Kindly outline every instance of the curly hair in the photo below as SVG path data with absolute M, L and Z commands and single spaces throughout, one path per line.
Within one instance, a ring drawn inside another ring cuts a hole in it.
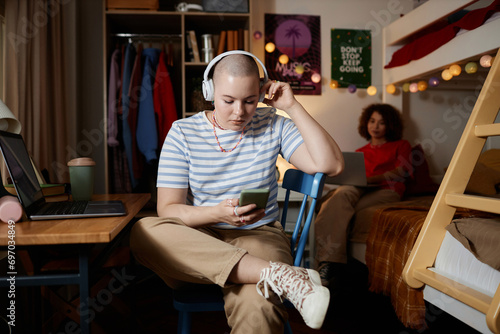
M 400 111 L 391 105 L 387 104 L 371 104 L 363 109 L 361 116 L 360 114 L 358 129 L 359 134 L 364 138 L 369 141 L 371 138 L 367 128 L 368 123 L 372 115 L 375 111 L 379 113 L 382 117 L 385 123 L 386 129 L 386 134 L 385 136 L 387 141 L 394 141 L 402 139 L 403 129 L 403 123 Z

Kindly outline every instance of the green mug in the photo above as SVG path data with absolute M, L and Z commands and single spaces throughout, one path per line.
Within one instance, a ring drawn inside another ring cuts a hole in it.
M 95 162 L 90 158 L 77 158 L 69 161 L 68 166 L 70 175 L 71 193 L 74 201 L 86 200 L 90 200 L 93 194 L 94 182 L 94 174 Z

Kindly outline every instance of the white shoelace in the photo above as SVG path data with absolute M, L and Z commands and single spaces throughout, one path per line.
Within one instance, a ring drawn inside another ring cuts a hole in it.
M 282 295 L 295 305 L 296 309 L 301 309 L 306 295 L 312 291 L 312 287 L 309 281 L 308 283 L 309 277 L 305 269 L 295 269 L 290 266 L 282 264 L 271 262 L 271 267 L 263 270 L 261 274 L 261 278 L 257 284 L 257 292 L 266 299 L 269 298 L 269 286 L 273 291 L 279 297 L 282 302 Z M 261 291 L 263 287 L 264 292 Z

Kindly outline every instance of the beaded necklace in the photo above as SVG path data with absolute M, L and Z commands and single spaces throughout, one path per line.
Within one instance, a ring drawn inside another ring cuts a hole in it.
M 216 113 L 214 109 L 212 116 L 213 130 L 213 131 L 216 141 L 219 147 L 221 152 L 226 152 L 228 153 L 233 151 L 240 143 L 243 137 L 246 126 L 243 129 L 240 135 L 240 137 L 238 141 L 234 147 L 232 149 L 228 150 L 224 149 L 220 144 L 218 137 L 216 133 L 216 126 L 223 130 L 226 130 L 220 126 L 217 121 L 215 115 Z

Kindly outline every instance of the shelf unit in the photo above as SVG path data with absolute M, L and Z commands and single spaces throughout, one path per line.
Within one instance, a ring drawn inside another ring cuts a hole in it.
M 107 120 L 107 105 L 109 65 L 110 58 L 116 44 L 124 42 L 129 38 L 133 41 L 141 40 L 144 48 L 151 46 L 156 47 L 163 43 L 172 45 L 174 64 L 170 73 L 179 117 L 184 118 L 192 115 L 210 105 L 200 103 L 194 104 L 193 101 L 200 101 L 201 95 L 201 82 L 207 63 L 203 62 L 191 62 L 188 58 L 186 35 L 188 31 L 192 30 L 196 32 L 199 50 L 201 55 L 201 35 L 210 34 L 217 36 L 224 30 L 233 30 L 244 29 L 249 35 L 252 30 L 251 22 L 252 2 L 249 1 L 249 13 L 241 13 L 189 12 L 133 10 L 108 10 L 104 8 L 103 26 L 104 72 L 104 107 L 105 113 L 102 119 Z M 214 54 L 216 54 L 218 38 L 214 38 L 213 44 Z M 251 37 L 247 36 L 249 43 L 248 48 L 251 53 Z M 105 156 L 108 157 L 107 144 L 105 142 Z M 106 189 L 109 189 L 109 180 L 106 176 Z M 106 170 L 108 170 L 108 158 L 106 158 Z

